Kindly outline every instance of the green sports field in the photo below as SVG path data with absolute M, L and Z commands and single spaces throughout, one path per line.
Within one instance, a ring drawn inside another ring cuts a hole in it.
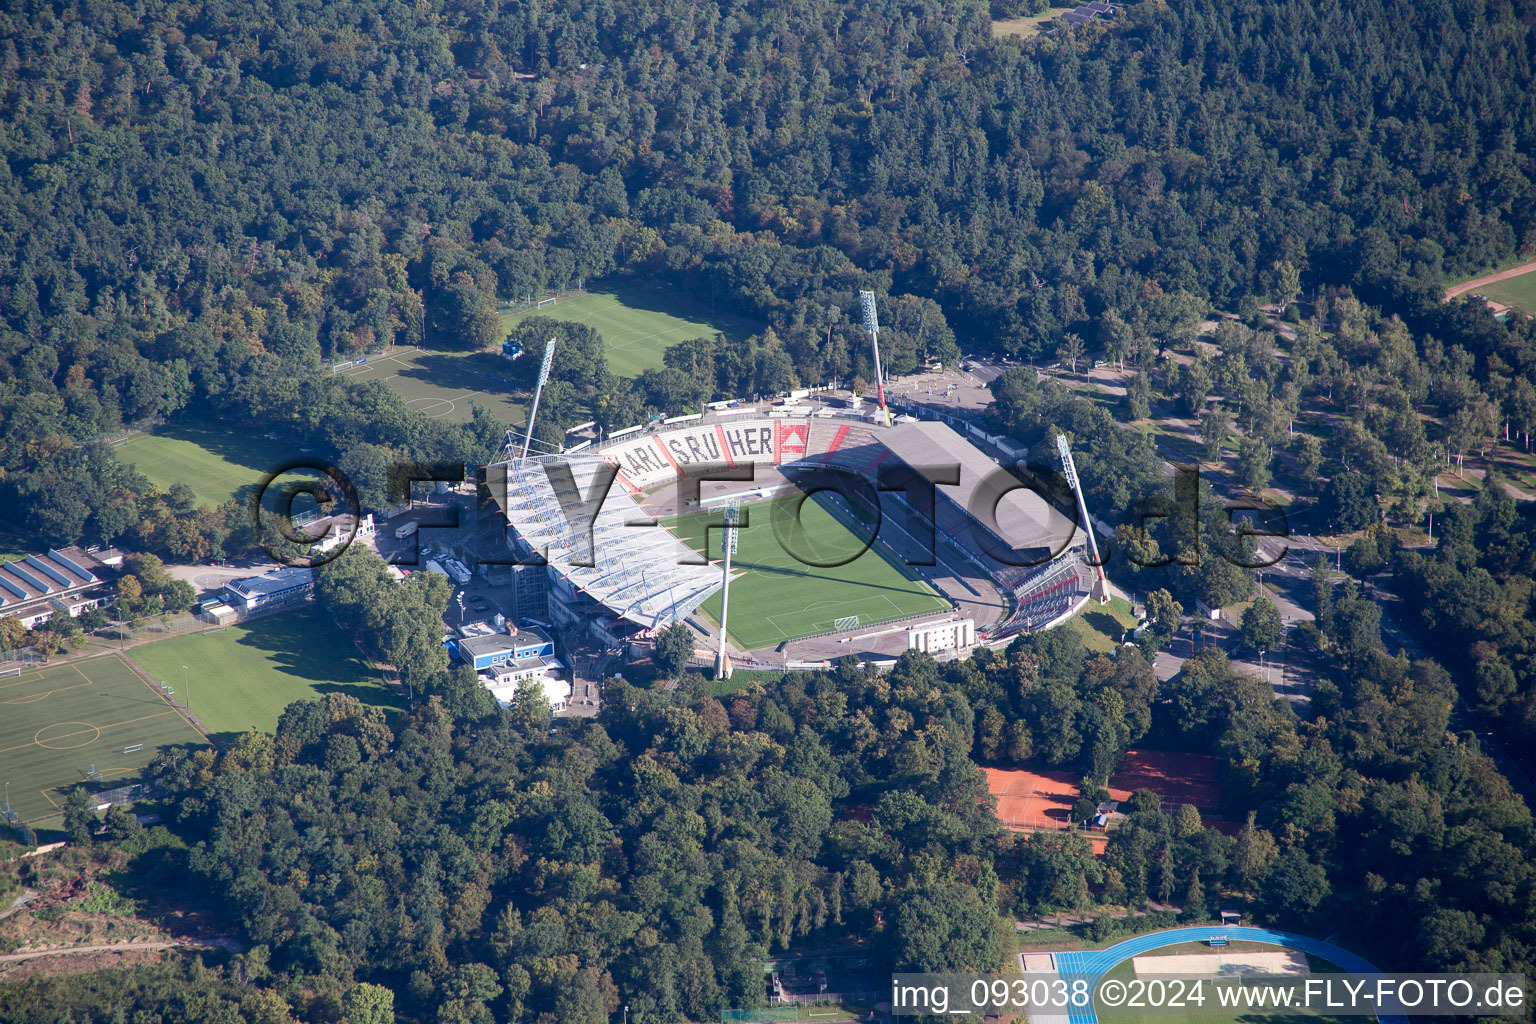
M 1536 270 L 1504 280 L 1492 283 L 1477 289 L 1479 293 L 1487 296 L 1491 300 L 1511 306 L 1528 313 L 1536 314 Z
M 518 319 L 531 315 L 545 316 L 555 320 L 582 322 L 596 329 L 603 338 L 609 367 L 616 376 L 636 377 L 645 370 L 661 367 L 664 349 L 685 340 L 722 334 L 732 340 L 740 340 L 760 328 L 740 316 L 713 312 L 684 296 L 659 290 L 645 289 L 626 283 L 606 283 L 598 289 L 559 297 L 552 306 L 503 311 L 503 325 L 509 330 Z
M 468 422 L 475 404 L 483 406 L 505 425 L 520 425 L 524 422 L 525 406 L 522 400 L 512 397 L 513 388 L 510 382 L 511 364 L 498 354 L 479 352 L 440 352 L 407 347 L 393 349 L 382 355 L 372 355 L 340 371 L 324 370 L 352 381 L 380 380 L 401 395 L 408 406 L 431 418 L 445 419 L 452 422 Z
M 0 678 L 0 781 L 8 782 L 12 806 L 25 822 L 51 816 L 62 806 L 65 791 L 73 784 L 85 782 L 92 764 L 101 773 L 101 783 L 92 784 L 93 789 L 109 788 L 133 782 L 164 746 L 205 743 L 204 738 L 159 691 L 135 674 L 121 655 L 113 654 Z M 124 753 L 137 744 L 143 749 Z
M 184 483 L 193 489 L 200 503 L 218 506 L 230 499 L 241 487 L 257 484 L 265 474 L 285 459 L 295 458 L 298 453 L 244 432 L 205 427 L 175 425 L 163 427 L 157 434 L 135 436 L 114 449 L 119 460 L 132 465 L 163 490 L 176 483 Z
M 861 627 L 911 615 L 946 611 L 953 605 L 908 567 L 887 558 L 878 542 L 846 564 L 823 569 L 807 562 L 839 562 L 863 548 L 865 534 L 854 532 L 845 513 L 824 493 L 806 499 L 800 507 L 798 529 L 794 517 L 799 495 L 748 506 L 748 527 L 740 530 L 738 549 L 732 560 L 728 635 L 743 651 L 833 630 L 836 619 L 857 615 Z M 675 519 L 665 524 L 696 551 L 704 551 L 707 525 L 720 522 L 721 510 L 711 509 Z M 718 593 L 703 604 L 702 611 L 718 625 L 721 597 Z M 719 529 L 708 530 L 711 560 L 719 557 Z
M 368 704 L 389 708 L 401 707 L 400 700 L 361 659 L 350 639 L 340 634 L 319 609 L 312 606 L 296 611 L 279 613 L 241 625 L 154 642 L 131 650 L 132 660 L 152 678 L 165 681 L 176 690 L 179 701 L 187 689 L 191 714 L 223 741 L 249 730 L 273 731 L 284 707 L 295 701 L 316 698 L 332 692 L 350 693 Z

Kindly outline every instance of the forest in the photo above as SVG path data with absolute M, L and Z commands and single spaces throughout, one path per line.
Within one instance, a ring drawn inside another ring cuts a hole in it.
M 1 229 L 9 241 L 0 265 L 0 481 L 39 540 L 123 540 L 175 558 L 227 547 L 231 517 L 209 509 L 191 529 L 165 530 L 161 498 L 93 441 L 173 417 L 255 426 L 334 457 L 488 458 L 497 425 L 450 426 L 413 414 L 387 389 L 317 377 L 318 364 L 402 343 L 458 349 L 497 345 L 496 305 L 621 272 L 767 321 L 764 333 L 714 357 L 709 338 L 642 382 L 611 377 L 597 359 L 553 404 L 552 433 L 581 415 L 625 419 L 648 406 L 670 413 L 708 392 L 733 394 L 870 374 L 853 311 L 860 287 L 884 294 L 892 372 L 963 349 L 1041 356 L 1073 333 L 1120 360 L 1144 344 L 1175 345 L 1203 311 L 1349 286 L 1368 324 L 1378 305 L 1420 333 L 1429 374 L 1529 380 L 1529 330 L 1432 309 L 1445 276 L 1498 263 L 1536 244 L 1526 148 L 1533 130 L 1529 33 L 1512 3 L 1136 3 L 1114 27 L 1028 43 L 990 36 L 985 5 L 669 4 L 628 11 L 575 0 L 536 7 L 279 3 L 260 7 L 29 3 L 0 15 Z M 1339 356 L 1351 368 L 1376 360 L 1370 338 Z M 1460 437 L 1487 419 L 1474 403 Z M 1528 408 L 1528 394 L 1491 395 Z
M 215 901 L 250 948 L 178 983 L 202 996 L 193 1006 L 166 993 L 177 964 L 0 986 L 0 1021 L 45 1004 L 74 1021 L 216 1021 L 225 1005 L 261 1006 L 257 1020 L 602 1023 L 625 1004 L 636 1021 L 705 1020 L 764 999 L 761 959 L 788 950 L 864 942 L 881 969 L 992 969 L 1012 943 L 1014 917 L 1170 902 L 1181 920 L 1200 921 L 1238 900 L 1266 922 L 1322 933 L 1395 970 L 1530 970 L 1536 927 L 1526 910 L 1536 882 L 1536 836 L 1528 808 L 1451 716 L 1456 691 L 1446 670 L 1386 652 L 1369 602 L 1348 585 L 1319 587 L 1320 642 L 1339 669 L 1314 695 L 1315 714 L 1303 722 L 1260 680 L 1234 673 L 1219 650 L 1203 650 L 1175 680 L 1160 684 L 1140 650 L 1094 655 L 1071 629 L 1020 638 L 1005 652 L 940 665 L 915 652 L 881 675 L 844 661 L 830 674 L 794 674 L 717 698 L 697 674 L 670 688 L 609 681 L 597 720 L 567 719 L 551 733 L 547 706 L 531 699 L 505 710 L 435 692 L 395 725 L 344 694 L 289 706 L 274 735 L 250 733 L 225 751 L 197 750 L 163 762 L 157 773 L 174 828 L 143 829 L 123 814 L 98 838 L 88 803 L 73 822 L 78 840 L 131 851 Z M 1225 812 L 1246 820 L 1236 834 L 1213 827 L 1188 805 L 1166 811 L 1152 791 L 1136 791 L 1101 858 L 1080 831 L 1021 835 L 1000 829 L 978 764 L 1055 766 L 1081 775 L 1083 799 L 1093 800 L 1129 747 L 1140 744 L 1213 752 L 1222 764 Z M 1111 938 L 1125 923 L 1102 915 L 1092 935 Z
M 1326 932 L 1397 969 L 1533 970 L 1533 831 L 1529 811 L 1458 721 L 1457 696 L 1518 738 L 1536 736 L 1530 513 L 1488 486 L 1471 505 L 1433 503 L 1433 472 L 1536 427 L 1536 327 L 1472 303 L 1438 304 L 1445 283 L 1536 249 L 1531 5 L 1523 0 L 1140 1 L 1111 25 L 1030 41 L 991 37 L 988 4 L 553 0 L 543 4 L 23 0 L 0 26 L 0 488 L 19 544 L 113 543 L 180 562 L 216 558 L 256 543 L 239 502 L 211 509 L 133 473 L 105 440 L 170 420 L 215 424 L 332 458 L 374 497 L 385 466 L 401 457 L 482 464 L 498 455 L 506 426 L 482 410 L 462 425 L 424 418 L 382 383 L 348 384 L 323 366 L 398 344 L 457 353 L 500 346 L 500 306 L 619 274 L 765 323 L 745 342 L 691 338 L 638 380 L 613 375 L 592 332 L 529 317 L 519 327 L 529 356 L 559 338 L 543 440 L 589 417 L 609 427 L 727 397 L 870 375 L 855 311 L 860 288 L 879 292 L 892 373 L 961 354 L 1104 359 L 1132 370 L 1123 407 L 1113 412 L 1022 371 L 999 377 L 989 415 L 1047 465 L 1055 429 L 1070 432 L 1093 497 L 1118 525 L 1167 488 L 1153 440 L 1135 427 L 1157 405 L 1198 419 L 1216 456 L 1236 431 L 1239 482 L 1255 489 L 1281 471 L 1317 483 L 1300 508 L 1335 530 L 1411 525 L 1436 508 L 1438 547 L 1410 552 L 1371 530 L 1350 554 L 1350 571 L 1398 588 L 1438 664 L 1385 649 L 1376 603 L 1318 568 L 1308 640 L 1334 669 L 1303 719 L 1209 651 L 1160 685 L 1140 648 L 1093 655 L 1069 632 L 1022 638 L 1005 652 L 942 666 L 912 655 L 883 677 L 842 666 L 717 698 L 694 676 L 671 688 L 609 683 L 601 717 L 550 731 L 537 701 L 498 711 L 433 643 L 446 597 L 430 579 L 394 590 L 359 552 L 329 565 L 316 583 L 343 628 L 401 671 L 415 709 L 396 723 L 341 697 L 289 707 L 275 734 L 168 760 L 158 777 L 173 827 L 98 836 L 75 814 L 80 838 L 159 856 L 212 897 L 250 948 L 225 965 L 168 964 L 0 987 L 0 1020 L 92 1021 L 554 1022 L 703 1020 L 762 999 L 760 958 L 797 947 L 867 937 L 884 967 L 994 967 L 1014 915 L 1170 900 L 1195 920 L 1235 897 L 1269 922 Z M 1230 809 L 1255 812 L 1234 837 L 1139 794 L 1101 859 L 1077 836 L 1021 838 L 998 829 L 977 763 L 1047 765 L 1080 774 L 1087 800 L 1139 741 L 1219 755 Z M 1243 550 L 1215 499 L 1114 541 L 1150 562 L 1195 546 Z M 1164 609 L 1248 592 L 1249 571 L 1212 557 L 1145 572 Z M 1197 344 L 1199 322 L 1222 310 L 1240 315 Z M 1291 429 L 1321 409 L 1331 429 Z

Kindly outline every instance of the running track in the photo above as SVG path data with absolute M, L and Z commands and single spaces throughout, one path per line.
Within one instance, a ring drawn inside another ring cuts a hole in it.
M 1354 953 L 1323 941 L 1287 932 L 1257 927 L 1231 926 L 1204 926 L 1180 928 L 1138 935 L 1101 950 L 1053 953 L 1057 971 L 1061 976 L 1076 975 L 1086 976 L 1092 985 L 1101 976 L 1129 958 L 1160 948 L 1192 941 L 1203 941 L 1216 937 L 1272 944 L 1314 955 L 1329 961 L 1350 974 L 1368 976 L 1382 973 L 1373 965 Z M 1068 1015 L 1068 1024 L 1098 1024 L 1098 1015 L 1092 1011 Z M 1391 1015 L 1378 1016 L 1379 1024 L 1407 1024 L 1406 1017 Z

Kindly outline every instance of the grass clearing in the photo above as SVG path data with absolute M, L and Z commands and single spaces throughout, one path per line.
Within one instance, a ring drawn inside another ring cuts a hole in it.
M 562 296 L 550 307 L 502 311 L 503 326 L 509 331 L 521 317 L 536 315 L 562 321 L 583 323 L 596 329 L 604 341 L 609 368 L 618 376 L 637 377 L 646 369 L 661 368 L 664 349 L 685 340 L 722 334 L 732 341 L 742 341 L 762 326 L 735 314 L 715 312 L 685 296 L 624 281 L 606 282 L 594 290 Z
M 0 760 L 9 788 L 12 805 L 25 822 L 57 814 L 69 786 L 87 781 L 87 772 L 93 764 L 102 776 L 93 791 L 132 783 L 164 746 L 205 743 L 204 738 L 161 693 L 136 674 L 122 655 L 112 654 L 0 678 Z
M 160 488 L 167 490 L 174 484 L 182 483 L 192 488 L 199 502 L 217 507 L 227 501 L 243 488 L 256 485 L 264 475 L 285 460 L 297 457 L 298 452 L 244 432 L 217 426 L 167 425 L 156 433 L 133 437 L 115 449 L 118 459 L 133 466 Z
M 1482 286 L 1477 291 L 1496 302 L 1511 306 L 1528 313 L 1536 313 L 1536 271 L 1530 271 L 1526 273 Z
M 511 364 L 497 353 L 435 351 L 418 348 L 397 348 L 380 355 L 370 355 L 335 374 L 353 382 L 381 381 L 401 395 L 407 406 L 431 418 L 459 422 L 469 422 L 474 404 L 483 406 L 502 423 L 509 426 L 523 424 L 526 413 L 526 403 L 511 382 Z
M 1024 39 L 1031 38 L 1040 32 L 1045 23 L 1075 9 L 1079 5 L 1074 3 L 1063 6 L 1053 6 L 1043 14 L 992 21 L 992 32 L 993 36 L 1014 36 Z
M 1121 644 L 1120 638 L 1123 633 L 1135 627 L 1137 623 L 1132 606 L 1126 599 L 1112 595 L 1109 604 L 1090 603 L 1081 614 L 1071 620 L 1072 627 L 1078 631 L 1085 645 L 1089 650 L 1099 653 L 1109 653 Z
M 865 542 L 846 512 L 831 503 L 838 500 L 824 493 L 806 500 L 799 494 L 747 507 L 748 526 L 740 531 L 738 549 L 734 557 L 728 634 L 742 650 L 753 650 L 834 629 L 835 620 L 857 614 L 861 628 L 907 616 L 948 611 L 953 605 L 909 567 L 888 558 L 878 542 L 846 563 L 822 569 L 806 562 L 840 562 L 861 551 Z M 686 515 L 665 524 L 685 543 L 703 553 L 707 536 L 712 560 L 718 555 L 720 530 L 708 531 L 708 524 L 719 522 L 721 511 L 715 508 Z M 700 606 L 705 615 L 718 625 L 721 597 L 718 593 Z
M 184 665 L 191 712 L 223 742 L 250 730 L 273 731 L 284 708 L 293 701 L 313 699 L 335 692 L 351 694 L 367 704 L 394 710 L 404 706 L 397 692 L 381 683 L 377 673 L 363 661 L 352 644 L 316 606 L 301 609 L 272 615 L 243 624 L 150 643 L 133 649 L 131 658 L 153 679 L 165 681 L 183 698 Z
M 763 670 L 738 670 L 733 671 L 730 679 L 711 679 L 711 695 L 715 697 L 723 697 L 746 689 L 756 684 L 767 686 L 775 685 L 782 680 L 785 673 Z

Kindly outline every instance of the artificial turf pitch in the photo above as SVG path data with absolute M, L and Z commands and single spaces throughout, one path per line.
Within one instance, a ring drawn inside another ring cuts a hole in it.
M 176 689 L 178 701 L 187 697 L 192 714 L 217 737 L 226 742 L 249 730 L 274 731 L 281 712 L 293 701 L 316 699 L 332 692 L 350 693 L 365 703 L 392 709 L 401 706 L 398 697 L 358 655 L 355 646 L 312 604 L 296 611 L 282 612 L 238 625 L 158 641 L 132 649 L 131 658 L 147 675 Z
M 69 786 L 87 781 L 87 773 L 93 764 L 102 778 L 92 789 L 117 787 L 136 780 L 142 768 L 153 760 L 164 746 L 204 744 L 204 738 L 158 690 L 136 674 L 120 654 L 112 654 L 0 678 L 0 780 L 8 782 L 11 804 L 24 822 L 47 817 L 59 811 Z
M 850 515 L 825 493 L 805 499 L 797 495 L 746 506 L 747 527 L 739 530 L 738 548 L 732 559 L 728 634 L 741 650 L 752 650 L 811 635 L 833 631 L 835 620 L 857 614 L 860 628 L 908 616 L 947 611 L 953 605 L 910 568 L 890 557 L 879 541 L 847 563 L 824 568 L 810 563 L 836 563 L 864 548 L 868 532 L 850 525 Z M 665 524 L 685 543 L 703 553 L 707 531 L 711 561 L 720 556 L 720 530 L 707 528 L 722 521 L 720 509 L 710 509 L 674 519 Z M 700 606 L 705 615 L 718 625 L 722 595 L 717 593 Z M 799 528 L 794 527 L 795 507 L 799 506 Z

